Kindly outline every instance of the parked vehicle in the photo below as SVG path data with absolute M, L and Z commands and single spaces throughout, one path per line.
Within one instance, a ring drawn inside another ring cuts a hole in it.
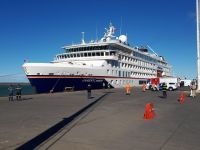
M 192 80 L 186 79 L 182 80 L 180 80 L 180 87 L 189 86 L 190 86 L 190 84 Z
M 167 89 L 170 91 L 176 90 L 178 87 L 177 83 L 170 82 L 170 83 L 165 82 L 167 84 Z M 159 86 L 159 90 L 162 90 L 163 85 L 164 81 L 163 83 L 160 83 Z
M 179 84 L 180 83 L 179 78 L 173 77 L 161 77 L 159 78 L 154 78 L 150 79 L 148 83 L 147 82 L 147 86 L 146 89 L 150 89 L 154 91 L 161 90 L 162 90 L 162 86 L 164 82 L 165 83 L 167 84 L 167 89 L 170 91 L 174 90 L 178 88 Z

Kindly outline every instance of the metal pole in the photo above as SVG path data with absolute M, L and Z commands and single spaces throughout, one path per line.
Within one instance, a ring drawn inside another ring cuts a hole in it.
M 199 4 L 199 0 L 196 0 L 196 12 L 197 26 L 197 82 L 198 86 L 197 91 L 200 91 L 200 42 L 199 44 L 200 37 L 199 32 L 200 26 L 199 22 L 200 20 L 199 16 L 200 18 L 199 13 L 199 8 L 200 8 Z

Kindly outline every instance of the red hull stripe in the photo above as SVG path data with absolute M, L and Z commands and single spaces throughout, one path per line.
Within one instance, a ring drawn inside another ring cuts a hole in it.
M 109 76 L 71 76 L 65 75 L 67 76 L 61 75 L 27 75 L 28 78 L 102 78 L 100 79 L 105 78 L 110 78 L 117 79 L 115 78 L 126 79 L 145 79 L 145 80 L 148 78 L 137 78 L 127 77 L 123 77 Z

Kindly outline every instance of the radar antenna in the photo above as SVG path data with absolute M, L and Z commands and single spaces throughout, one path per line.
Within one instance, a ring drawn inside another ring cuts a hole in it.
M 114 34 L 116 29 L 112 24 L 111 22 L 108 29 L 106 28 L 105 27 L 106 32 L 104 32 L 104 37 L 100 40 L 105 41 L 110 41 L 111 39 L 115 37 Z

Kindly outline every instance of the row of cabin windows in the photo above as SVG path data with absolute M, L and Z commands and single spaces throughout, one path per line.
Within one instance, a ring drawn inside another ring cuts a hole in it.
M 162 61 L 158 61 L 159 64 L 167 66 L 167 63 L 166 63 Z
M 155 64 L 149 62 L 141 61 L 143 60 L 138 60 L 134 58 L 129 57 L 127 56 L 119 55 L 119 60 L 123 60 L 133 62 L 137 64 L 137 65 L 144 66 L 144 68 L 149 67 L 155 67 Z M 170 72 L 170 69 L 168 68 L 166 62 L 165 64 L 163 63 L 161 64 L 166 66 L 163 68 L 165 72 Z M 121 67 L 132 68 L 132 65 L 124 63 L 123 62 Z M 134 64 L 133 66 L 135 66 Z
M 133 62 L 139 65 L 144 66 L 152 67 L 156 65 L 155 64 L 147 62 L 142 61 L 137 59 L 126 56 L 124 56 L 120 55 L 119 58 L 119 60 L 123 60 Z
M 95 50 L 109 50 L 107 49 L 111 50 L 115 50 L 118 49 L 114 47 L 109 45 L 110 46 L 107 45 L 105 46 L 92 46 L 86 47 L 72 48 L 64 50 L 67 52 L 65 53 L 70 52 L 78 52 L 82 51 Z
M 166 72 L 170 72 L 170 69 L 168 68 L 163 68 L 163 71 Z
M 89 52 L 87 53 L 79 53 L 67 54 L 57 55 L 56 58 L 59 59 L 71 58 L 78 57 L 84 57 L 99 56 L 114 56 L 116 52 L 90 52 L 92 53 Z
M 138 57 L 145 60 L 155 63 L 158 61 L 146 55 L 133 51 L 133 56 Z
M 134 65 L 123 63 L 121 63 L 121 67 L 126 68 L 135 69 L 139 69 L 149 71 L 155 72 L 155 69 L 145 68 L 147 67 L 142 67 Z
M 72 52 L 78 52 L 82 51 L 95 50 L 109 50 L 107 49 L 112 50 L 116 50 L 118 49 L 114 47 L 109 45 L 105 45 L 107 46 L 92 46 L 86 47 L 72 48 L 64 50 L 67 52 L 65 53 Z M 154 59 L 149 56 L 145 55 L 135 51 L 132 52 L 133 56 L 138 57 L 145 60 L 155 63 L 158 61 Z M 168 65 L 164 62 L 161 62 L 161 61 L 159 62 L 163 65 Z
M 120 77 L 126 77 L 139 76 L 143 76 L 150 77 L 155 75 L 153 74 L 144 73 L 132 72 L 124 71 L 120 71 L 114 70 L 116 71 L 112 70 L 109 70 L 108 68 L 107 73 L 109 75 L 114 75 L 114 76 L 118 75 Z
M 134 84 L 135 80 L 111 80 L 110 83 L 113 84 L 117 84 L 124 85 L 128 83 L 130 84 Z M 145 80 L 139 80 L 139 85 L 141 85 L 145 83 L 146 85 L 147 81 Z

